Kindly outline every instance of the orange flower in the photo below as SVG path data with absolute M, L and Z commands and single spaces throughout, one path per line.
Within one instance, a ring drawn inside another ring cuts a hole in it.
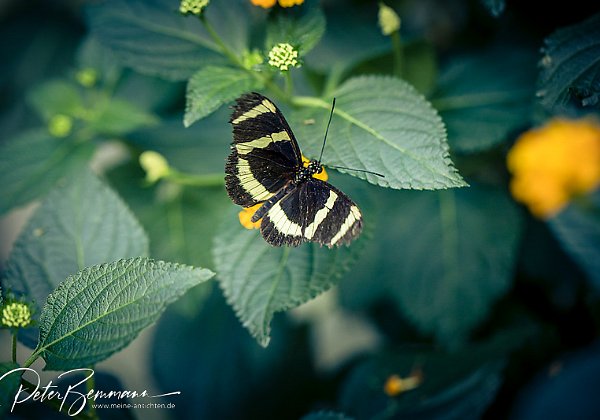
M 420 369 L 415 369 L 408 377 L 404 378 L 400 377 L 399 375 L 393 374 L 389 376 L 384 385 L 384 391 L 388 396 L 393 397 L 405 392 L 412 390 L 418 387 L 423 381 L 423 377 L 422 373 Z
M 258 6 L 265 8 L 270 8 L 274 6 L 277 2 L 277 0 L 250 0 L 253 5 Z M 279 0 L 279 5 L 282 7 L 291 7 L 293 6 L 302 4 L 305 0 Z
M 244 208 L 240 211 L 238 215 L 240 223 L 243 227 L 250 230 L 255 229 L 259 229 L 262 219 L 260 219 L 256 222 L 252 222 L 251 219 L 255 212 L 261 207 L 263 203 L 259 203 L 255 205 L 250 207 Z M 315 174 L 313 176 L 314 178 L 319 179 L 323 181 L 327 181 L 328 176 L 324 168 L 321 173 Z M 309 159 L 304 156 L 302 156 L 303 167 L 307 167 L 310 161 Z
M 530 130 L 521 135 L 509 153 L 507 159 L 508 170 L 513 174 L 510 186 L 511 192 L 515 199 L 526 204 L 532 213 L 538 217 L 547 218 L 557 213 L 574 197 L 591 192 L 600 185 L 600 125 L 597 121 L 590 119 L 571 120 L 555 118 L 542 127 Z

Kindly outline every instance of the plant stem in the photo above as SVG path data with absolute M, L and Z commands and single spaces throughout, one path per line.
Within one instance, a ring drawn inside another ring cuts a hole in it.
M 392 46 L 393 46 L 394 68 L 394 75 L 400 78 L 402 77 L 403 51 L 403 48 L 401 44 L 400 32 L 397 30 L 391 34 Z
M 285 93 L 287 97 L 291 97 L 293 93 L 293 82 L 291 76 L 291 70 L 289 70 L 285 72 Z
M 28 359 L 24 362 L 23 367 L 28 367 L 32 365 L 35 361 L 38 358 L 39 354 L 36 349 L 36 351 L 33 352 Z
M 17 362 L 17 358 L 16 356 L 17 350 L 16 352 L 17 344 L 17 334 L 14 330 L 11 334 L 12 336 L 12 360 L 15 364 Z
M 276 96 L 280 99 L 286 102 L 290 102 L 289 95 L 278 86 L 269 78 L 245 67 L 243 63 L 240 59 L 223 41 L 206 18 L 204 14 L 201 14 L 200 19 L 205 28 L 212 39 L 217 45 L 223 54 L 236 66 L 252 75 L 257 80 L 262 84 L 263 84 Z

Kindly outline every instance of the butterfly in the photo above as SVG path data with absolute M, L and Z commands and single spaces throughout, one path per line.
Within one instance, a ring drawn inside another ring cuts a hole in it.
M 293 133 L 283 115 L 273 102 L 259 93 L 254 92 L 243 95 L 236 100 L 230 120 L 233 127 L 233 140 L 225 168 L 226 175 L 225 180 L 227 193 L 234 203 L 243 207 L 250 207 L 262 203 L 251 219 L 253 223 L 261 219 L 260 230 L 266 242 L 274 246 L 295 246 L 310 241 L 331 247 L 343 244 L 348 244 L 360 235 L 363 225 L 362 214 L 357 206 L 350 198 L 330 184 L 312 176 L 323 171 L 320 160 L 312 160 L 305 166 L 302 161 L 301 151 Z

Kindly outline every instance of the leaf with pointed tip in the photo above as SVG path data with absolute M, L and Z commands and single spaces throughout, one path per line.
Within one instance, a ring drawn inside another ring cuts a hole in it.
M 559 29 L 547 38 L 543 50 L 544 56 L 540 62 L 541 68 L 538 81 L 538 94 L 542 105 L 549 109 L 561 110 L 571 103 L 579 107 L 600 109 L 600 14 L 597 14 L 580 23 Z
M 346 172 L 352 175 L 368 181 L 376 185 L 399 189 L 437 189 L 466 186 L 466 184 L 453 165 L 449 155 L 444 124 L 429 102 L 411 86 L 404 81 L 390 77 L 364 76 L 348 80 L 333 93 L 337 100 L 323 157 L 323 163 L 380 173 L 385 177 L 354 171 Z M 304 107 L 293 114 L 294 130 L 297 136 L 301 140 L 304 154 L 313 158 L 318 158 L 332 103 L 316 98 L 300 98 L 297 104 Z
M 266 51 L 270 51 L 273 47 L 279 43 L 288 43 L 294 46 L 298 51 L 300 57 L 304 57 L 308 52 L 314 48 L 324 34 L 326 25 L 325 17 L 319 8 L 312 8 L 305 14 L 295 19 L 289 17 L 281 14 L 268 24 L 265 43 Z
M 349 270 L 350 266 L 356 259 L 361 240 L 349 247 L 323 248 L 314 243 L 308 243 L 296 248 L 288 247 L 274 247 L 267 244 L 257 230 L 248 230 L 239 225 L 237 212 L 230 212 L 214 241 L 213 252 L 214 261 L 220 284 L 229 303 L 233 308 L 243 324 L 263 347 L 269 344 L 270 324 L 274 313 L 298 306 L 330 288 Z
M 35 304 L 34 319 L 38 318 L 42 307 L 48 295 L 68 276 L 88 266 L 113 261 L 123 258 L 147 255 L 148 240 L 141 226 L 118 196 L 92 173 L 87 170 L 67 182 L 59 185 L 51 191 L 24 228 L 14 246 L 8 261 L 3 281 L 4 286 L 19 294 L 24 295 Z M 27 328 L 20 336 L 27 345 L 34 346 L 37 338 L 37 328 Z
M 86 166 L 88 160 L 91 156 L 94 149 L 91 143 L 76 144 L 69 139 L 58 139 L 51 136 L 44 130 L 38 129 L 24 132 L 0 145 L 0 185 L 2 185 L 2 198 L 0 202 L 0 214 L 27 203 L 47 193 L 60 179 L 73 177 Z
M 95 364 L 126 346 L 146 327 L 156 321 L 165 308 L 192 287 L 213 277 L 214 273 L 208 270 L 139 257 L 88 267 L 68 278 L 53 292 L 49 295 L 40 318 L 40 341 L 34 353 L 43 357 L 48 370 L 66 370 Z
M 262 88 L 262 83 L 249 72 L 251 71 L 222 66 L 206 66 L 194 74 L 190 79 L 187 86 L 186 99 L 186 109 L 184 119 L 184 124 L 187 128 L 196 121 L 210 114 L 224 104 L 235 99 L 243 93 L 254 90 L 258 90 Z

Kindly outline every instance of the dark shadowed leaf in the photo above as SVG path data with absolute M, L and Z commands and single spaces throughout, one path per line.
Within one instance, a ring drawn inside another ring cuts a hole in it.
M 10 412 L 14 401 L 14 397 L 19 387 L 23 371 L 11 372 L 20 367 L 17 363 L 9 362 L 0 363 L 0 417 L 4 417 L 6 413 Z

